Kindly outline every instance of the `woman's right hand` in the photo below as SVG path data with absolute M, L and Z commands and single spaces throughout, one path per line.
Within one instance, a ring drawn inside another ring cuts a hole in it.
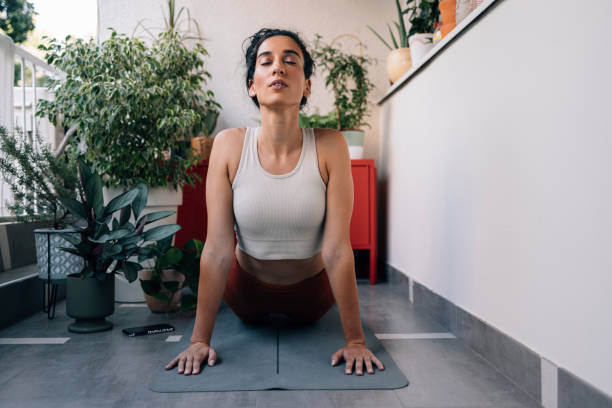
M 190 346 L 171 361 L 168 364 L 165 368 L 167 370 L 172 369 L 178 362 L 178 373 L 180 374 L 184 372 L 185 375 L 195 374 L 199 373 L 201 364 L 208 356 L 208 362 L 209 366 L 213 366 L 217 359 L 217 354 L 215 350 L 207 344 L 202 342 L 192 342 Z

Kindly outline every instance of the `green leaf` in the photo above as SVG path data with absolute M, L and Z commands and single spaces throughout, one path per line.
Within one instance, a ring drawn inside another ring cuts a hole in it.
M 104 244 L 108 241 L 112 240 L 116 240 L 124 237 L 130 234 L 130 231 L 126 229 L 119 229 L 117 230 L 111 231 L 111 232 L 107 234 L 103 234 L 100 238 L 96 239 L 92 238 L 89 238 L 89 241 L 96 243 Z
M 186 310 L 192 310 L 196 308 L 197 306 L 197 297 L 191 294 L 183 294 L 181 298 L 181 309 Z
M 127 207 L 123 207 L 120 212 L 120 219 L 119 224 L 122 226 L 126 224 L 129 220 L 131 215 L 131 207 L 129 206 L 125 206 Z
M 132 189 L 132 190 L 125 192 L 111 200 L 107 206 L 104 210 L 104 216 L 112 215 L 116 211 L 126 206 L 131 204 L 139 193 L 137 189 Z
M 181 250 L 177 247 L 171 247 L 163 256 L 159 257 L 158 261 L 161 269 L 167 269 L 176 265 L 181 261 L 183 255 Z
M 80 252 L 73 248 L 59 247 L 59 249 L 70 253 L 78 256 L 82 256 L 82 254 Z
M 179 288 L 180 282 L 176 281 L 162 281 L 161 285 L 167 289 L 171 292 L 175 292 L 179 290 Z
M 73 234 L 62 233 L 58 234 L 68 242 L 75 246 L 75 247 L 81 242 L 81 238 L 73 235 Z
M 87 201 L 94 209 L 95 214 L 97 218 L 102 217 L 103 207 L 102 180 L 98 174 L 92 174 L 85 185 L 85 196 Z
M 76 217 L 81 219 L 87 221 L 88 219 L 85 209 L 82 203 L 72 198 L 68 197 L 62 197 L 58 199 L 58 200 L 61 205 L 69 212 Z
M 145 225 L 155 221 L 161 219 L 165 218 L 176 213 L 175 211 L 159 211 L 155 212 L 147 213 L 140 218 L 136 224 L 137 225 L 139 225 L 142 221 L 145 216 L 147 217 L 147 221 L 146 221 Z
M 135 187 L 138 192 L 138 196 L 134 200 L 132 206 L 132 210 L 134 214 L 136 220 L 140 214 L 145 207 L 148 200 L 148 190 L 146 186 L 142 182 Z
M 139 279 L 142 288 L 145 294 L 152 296 L 160 292 L 161 286 L 160 281 L 154 280 L 145 280 Z
M 149 230 L 144 232 L 143 237 L 145 241 L 158 241 L 171 235 L 175 233 L 182 228 L 177 224 L 172 224 L 170 225 L 165 225 L 154 227 Z

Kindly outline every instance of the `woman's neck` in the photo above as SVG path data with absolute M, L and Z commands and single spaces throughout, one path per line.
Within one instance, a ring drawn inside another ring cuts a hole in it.
M 295 150 L 300 150 L 302 145 L 302 132 L 299 126 L 299 116 L 292 112 L 290 116 L 286 112 L 262 111 L 261 120 L 261 127 L 258 138 L 258 143 L 261 149 L 267 153 L 277 158 L 286 157 Z

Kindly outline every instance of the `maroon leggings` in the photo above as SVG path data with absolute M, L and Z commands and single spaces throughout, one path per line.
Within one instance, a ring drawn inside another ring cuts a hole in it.
M 286 285 L 271 284 L 262 281 L 249 274 L 239 264 L 235 255 L 233 263 L 227 282 L 223 298 L 226 303 L 240 319 L 248 323 L 259 322 L 269 313 L 277 313 L 284 314 L 291 319 L 305 323 L 315 322 L 328 312 L 335 303 L 335 299 L 330 286 L 328 276 L 325 269 L 316 275 L 294 284 Z

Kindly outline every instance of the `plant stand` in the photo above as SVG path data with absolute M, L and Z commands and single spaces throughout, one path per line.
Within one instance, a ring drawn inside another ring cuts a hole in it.
M 58 284 L 66 284 L 66 277 L 72 273 L 78 273 L 84 265 L 83 260 L 77 256 L 61 250 L 60 247 L 74 247 L 67 241 L 61 237 L 60 233 L 71 233 L 77 235 L 79 234 L 69 229 L 58 230 L 52 229 L 34 229 L 38 269 L 38 277 L 46 283 L 43 287 L 43 310 L 48 316 L 49 321 L 55 317 L 55 310 L 58 288 Z

